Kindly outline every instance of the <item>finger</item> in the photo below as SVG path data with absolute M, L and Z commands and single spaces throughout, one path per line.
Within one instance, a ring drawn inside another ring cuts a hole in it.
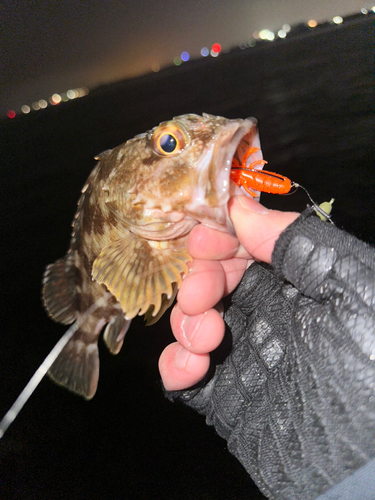
M 197 383 L 207 374 L 210 362 L 209 354 L 194 354 L 187 350 L 177 342 L 167 346 L 162 353 L 159 360 L 159 369 L 164 386 L 168 390 L 181 390 L 192 386 Z
M 177 297 L 181 310 L 186 314 L 192 316 L 203 313 L 209 309 L 213 308 L 221 299 L 224 294 L 225 288 L 225 278 L 223 269 L 219 261 L 213 261 L 195 260 L 189 264 L 189 273 L 185 276 Z
M 240 282 L 242 278 L 244 273 L 249 265 L 254 262 L 253 259 L 245 258 L 231 258 L 233 259 L 224 260 L 220 261 L 224 273 L 225 279 L 224 295 L 226 296 L 234 290 Z
M 253 200 L 245 196 L 236 196 L 230 200 L 228 205 L 230 216 L 235 228 L 236 234 L 241 244 L 250 255 L 256 259 L 264 262 L 271 263 L 272 253 L 276 242 L 280 235 L 300 214 L 293 212 L 284 212 L 273 210 L 269 210 Z M 238 256 L 240 256 L 242 251 L 240 246 Z
M 188 245 L 188 251 L 193 258 L 210 260 L 211 259 L 218 260 L 230 258 L 235 254 L 239 247 L 239 243 L 237 238 L 227 233 L 210 228 L 199 223 L 192 231 L 189 236 Z
M 186 316 L 177 303 L 171 314 L 171 324 L 173 333 L 177 341 L 184 347 L 190 351 L 197 354 L 208 353 L 212 351 L 218 347 L 224 338 L 225 328 L 224 322 L 219 312 L 215 309 L 210 309 L 204 313 L 193 316 Z

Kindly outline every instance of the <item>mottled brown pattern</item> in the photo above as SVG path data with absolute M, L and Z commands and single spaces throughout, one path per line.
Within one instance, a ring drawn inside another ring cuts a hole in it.
M 154 154 L 153 154 L 146 158 L 143 158 L 142 161 L 143 165 L 148 166 L 153 165 L 154 163 L 159 161 L 163 159 L 162 158 L 157 156 Z
M 67 318 L 80 318 L 92 304 L 105 296 L 105 305 L 86 318 L 51 370 L 52 379 L 89 398 L 95 393 L 99 366 L 96 342 L 101 330 L 106 323 L 113 321 L 121 314 L 130 319 L 140 312 L 153 311 L 157 319 L 171 302 L 181 281 L 181 274 L 187 271 L 186 263 L 190 258 L 186 249 L 187 234 L 199 222 L 228 231 L 227 204 L 230 195 L 228 159 L 227 154 L 233 156 L 242 136 L 252 131 L 256 134 L 255 121 L 232 120 L 208 115 L 183 115 L 98 156 L 99 160 L 82 191 L 74 221 L 67 265 L 72 266 L 66 277 L 71 281 L 67 284 L 58 273 L 64 272 L 63 266 L 54 267 L 55 273 L 46 273 L 44 290 L 46 307 L 54 318 L 60 321 L 68 304 L 74 303 Z M 157 149 L 154 137 L 161 137 L 172 129 L 181 143 L 169 155 Z M 114 324 L 121 329 L 125 322 L 120 318 Z M 65 283 L 67 292 L 59 293 L 59 287 Z M 115 329 L 110 336 L 112 342 L 116 337 Z M 153 317 L 148 313 L 148 321 L 152 323 Z M 238 130 L 241 136 L 233 138 Z M 82 368 L 77 367 L 77 363 L 83 363 Z

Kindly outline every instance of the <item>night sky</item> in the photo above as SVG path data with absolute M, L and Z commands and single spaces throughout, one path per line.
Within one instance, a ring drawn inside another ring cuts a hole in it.
M 219 42 L 225 50 L 250 40 L 253 32 L 266 28 L 277 32 L 285 22 L 291 25 L 313 19 L 320 21 L 331 20 L 334 15 L 345 15 L 358 11 L 363 7 L 371 8 L 372 4 L 366 5 L 369 0 L 289 0 L 247 0 L 161 0 L 157 1 L 137 0 L 94 0 L 87 2 L 76 0 L 57 2 L 51 0 L 37 1 L 6 0 L 0 3 L 1 28 L 0 33 L 0 112 L 2 116 L 10 109 L 20 110 L 21 106 L 40 99 L 48 99 L 54 92 L 61 93 L 71 88 L 83 86 L 93 87 L 100 84 L 150 72 L 152 67 L 171 65 L 174 57 L 187 50 L 193 57 L 199 57 L 201 48 Z

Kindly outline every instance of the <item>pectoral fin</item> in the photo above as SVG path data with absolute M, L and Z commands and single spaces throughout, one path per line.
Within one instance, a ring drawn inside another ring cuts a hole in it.
M 162 302 L 161 306 L 158 312 L 154 316 L 154 306 L 151 306 L 145 314 L 146 326 L 150 326 L 154 324 L 161 318 L 164 313 L 172 304 L 177 294 L 178 288 L 177 283 L 172 283 L 172 296 L 170 297 L 163 295 Z
M 150 241 L 130 233 L 123 238 L 112 243 L 104 248 L 94 262 L 92 270 L 92 278 L 107 287 L 120 303 L 128 321 L 137 315 L 145 314 L 153 306 L 151 316 L 155 318 L 161 309 L 164 300 L 169 305 L 174 294 L 174 288 L 171 284 L 176 283 L 176 290 L 180 285 L 182 280 L 181 273 L 187 273 L 187 262 L 191 259 L 186 248 L 186 237 L 177 240 L 163 241 Z M 162 299 L 164 294 L 166 299 Z

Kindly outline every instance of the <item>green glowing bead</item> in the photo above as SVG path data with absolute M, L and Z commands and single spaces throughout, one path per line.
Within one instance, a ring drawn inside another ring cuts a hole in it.
M 332 210 L 332 206 L 335 201 L 333 197 L 329 202 L 324 202 L 319 205 L 319 209 L 320 208 L 328 215 L 330 214 Z M 318 216 L 319 216 L 321 220 L 325 221 L 327 220 L 322 214 L 317 211 L 316 212 Z

